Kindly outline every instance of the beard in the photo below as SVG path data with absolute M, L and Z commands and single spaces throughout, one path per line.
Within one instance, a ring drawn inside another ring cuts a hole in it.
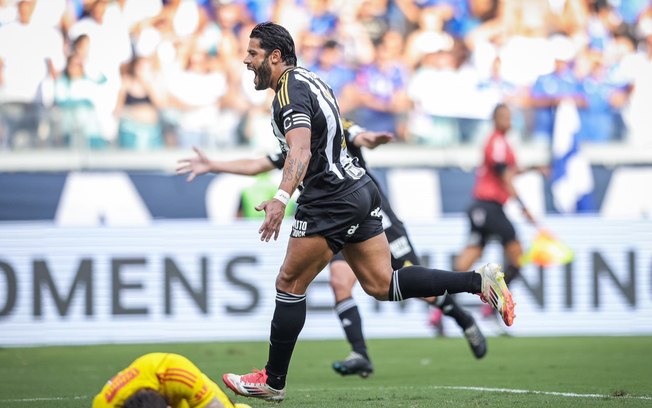
M 255 85 L 255 90 L 264 90 L 271 87 L 271 67 L 269 63 L 268 57 L 266 57 L 261 64 L 256 70 L 255 72 L 257 76 L 258 81 Z

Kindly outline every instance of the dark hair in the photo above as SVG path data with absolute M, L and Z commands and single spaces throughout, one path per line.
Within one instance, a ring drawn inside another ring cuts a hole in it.
M 251 31 L 250 38 L 255 38 L 259 39 L 261 48 L 264 49 L 267 56 L 276 49 L 280 50 L 282 59 L 287 65 L 296 66 L 297 60 L 294 42 L 289 32 L 283 27 L 277 24 L 270 22 L 264 22 L 255 26 Z
M 508 105 L 504 103 L 500 103 L 495 106 L 492 114 L 492 118 L 495 119 L 499 111 L 503 109 L 509 109 Z
M 168 408 L 168 403 L 164 397 L 158 392 L 152 389 L 143 388 L 139 390 L 126 400 L 123 405 L 123 408 Z
M 86 34 L 82 34 L 78 36 L 72 41 L 71 46 L 72 49 L 76 49 L 82 41 L 90 40 L 90 37 Z
M 330 49 L 339 48 L 340 45 L 336 40 L 330 39 L 326 41 L 323 46 L 324 49 Z

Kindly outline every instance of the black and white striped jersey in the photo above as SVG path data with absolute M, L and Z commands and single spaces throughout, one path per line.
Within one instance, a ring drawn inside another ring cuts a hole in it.
M 341 118 L 343 126 L 344 135 L 347 142 L 347 151 L 350 157 L 357 161 L 357 165 L 366 170 L 369 175 L 373 178 L 371 174 L 367 169 L 366 162 L 362 153 L 362 149 L 353 142 L 353 140 L 359 133 L 367 131 L 366 130 L 351 120 L 345 118 Z M 280 153 L 274 153 L 267 155 L 268 160 L 278 169 L 283 169 L 285 162 L 285 156 Z
M 278 82 L 275 97 L 272 104 L 272 125 L 274 133 L 280 144 L 283 157 L 287 157 L 288 147 L 285 136 L 288 131 L 296 128 L 305 127 L 311 130 L 311 157 L 305 177 L 300 187 L 301 194 L 298 200 L 299 204 L 318 200 L 323 197 L 336 198 L 343 196 L 355 190 L 371 180 L 365 176 L 365 172 L 348 153 L 338 106 L 332 91 L 319 77 L 305 68 L 295 67 L 284 72 Z

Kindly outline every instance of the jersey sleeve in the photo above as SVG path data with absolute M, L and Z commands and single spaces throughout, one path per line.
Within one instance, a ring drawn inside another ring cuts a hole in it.
M 93 400 L 92 407 L 93 408 L 113 408 L 114 406 L 106 401 L 102 394 L 100 393 L 95 396 Z
M 284 134 L 293 129 L 302 127 L 310 129 L 312 127 L 311 118 L 313 115 L 312 92 L 308 83 L 296 78 L 299 74 L 291 71 L 282 77 L 281 82 L 280 89 L 277 94 L 280 109 L 278 113 L 280 116 Z
M 162 370 L 158 372 L 158 377 L 161 383 L 162 392 L 170 400 L 176 402 L 185 400 L 190 408 L 202 408 L 208 405 L 211 401 L 217 397 L 215 390 L 212 383 L 191 361 L 184 357 L 179 355 L 171 355 L 166 362 L 165 366 Z
M 95 397 L 93 401 L 92 408 L 114 408 L 121 407 L 125 400 L 139 389 L 144 388 L 152 388 L 156 389 L 156 384 L 149 381 L 145 372 L 135 366 L 131 365 L 117 374 L 109 380 Z
M 347 119 L 342 119 L 342 122 L 344 133 L 347 143 L 351 144 L 356 137 L 361 133 L 365 132 L 367 130 L 351 120 Z

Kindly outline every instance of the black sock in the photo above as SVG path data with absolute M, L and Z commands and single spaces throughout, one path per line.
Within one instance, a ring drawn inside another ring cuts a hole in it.
M 369 358 L 362 329 L 361 317 L 357 306 L 353 298 L 348 298 L 339 302 L 335 305 L 335 309 L 341 322 L 342 328 L 344 329 L 347 339 L 351 346 L 353 351 L 361 355 L 369 361 Z
M 467 313 L 464 309 L 457 304 L 453 296 L 446 294 L 438 297 L 434 303 L 435 306 L 441 309 L 444 315 L 454 318 L 458 325 L 463 329 L 468 328 L 473 322 L 471 315 Z
M 480 275 L 474 272 L 453 272 L 427 268 L 420 266 L 410 266 L 399 269 L 393 272 L 388 295 L 390 301 L 401 301 L 405 299 L 416 297 L 421 297 L 440 296 L 447 292 L 451 294 L 464 292 L 473 293 L 480 293 L 482 279 Z
M 504 273 L 505 273 L 505 283 L 509 285 L 510 282 L 520 274 L 520 268 L 510 264 L 511 265 L 507 265 L 507 266 Z
M 270 341 L 268 361 L 265 368 L 268 376 L 267 380 L 267 384 L 273 388 L 279 390 L 285 387 L 286 378 L 290 361 L 296 342 L 305 322 L 306 314 L 306 296 L 287 293 L 277 290 L 276 301 L 276 305 L 271 325 Z

